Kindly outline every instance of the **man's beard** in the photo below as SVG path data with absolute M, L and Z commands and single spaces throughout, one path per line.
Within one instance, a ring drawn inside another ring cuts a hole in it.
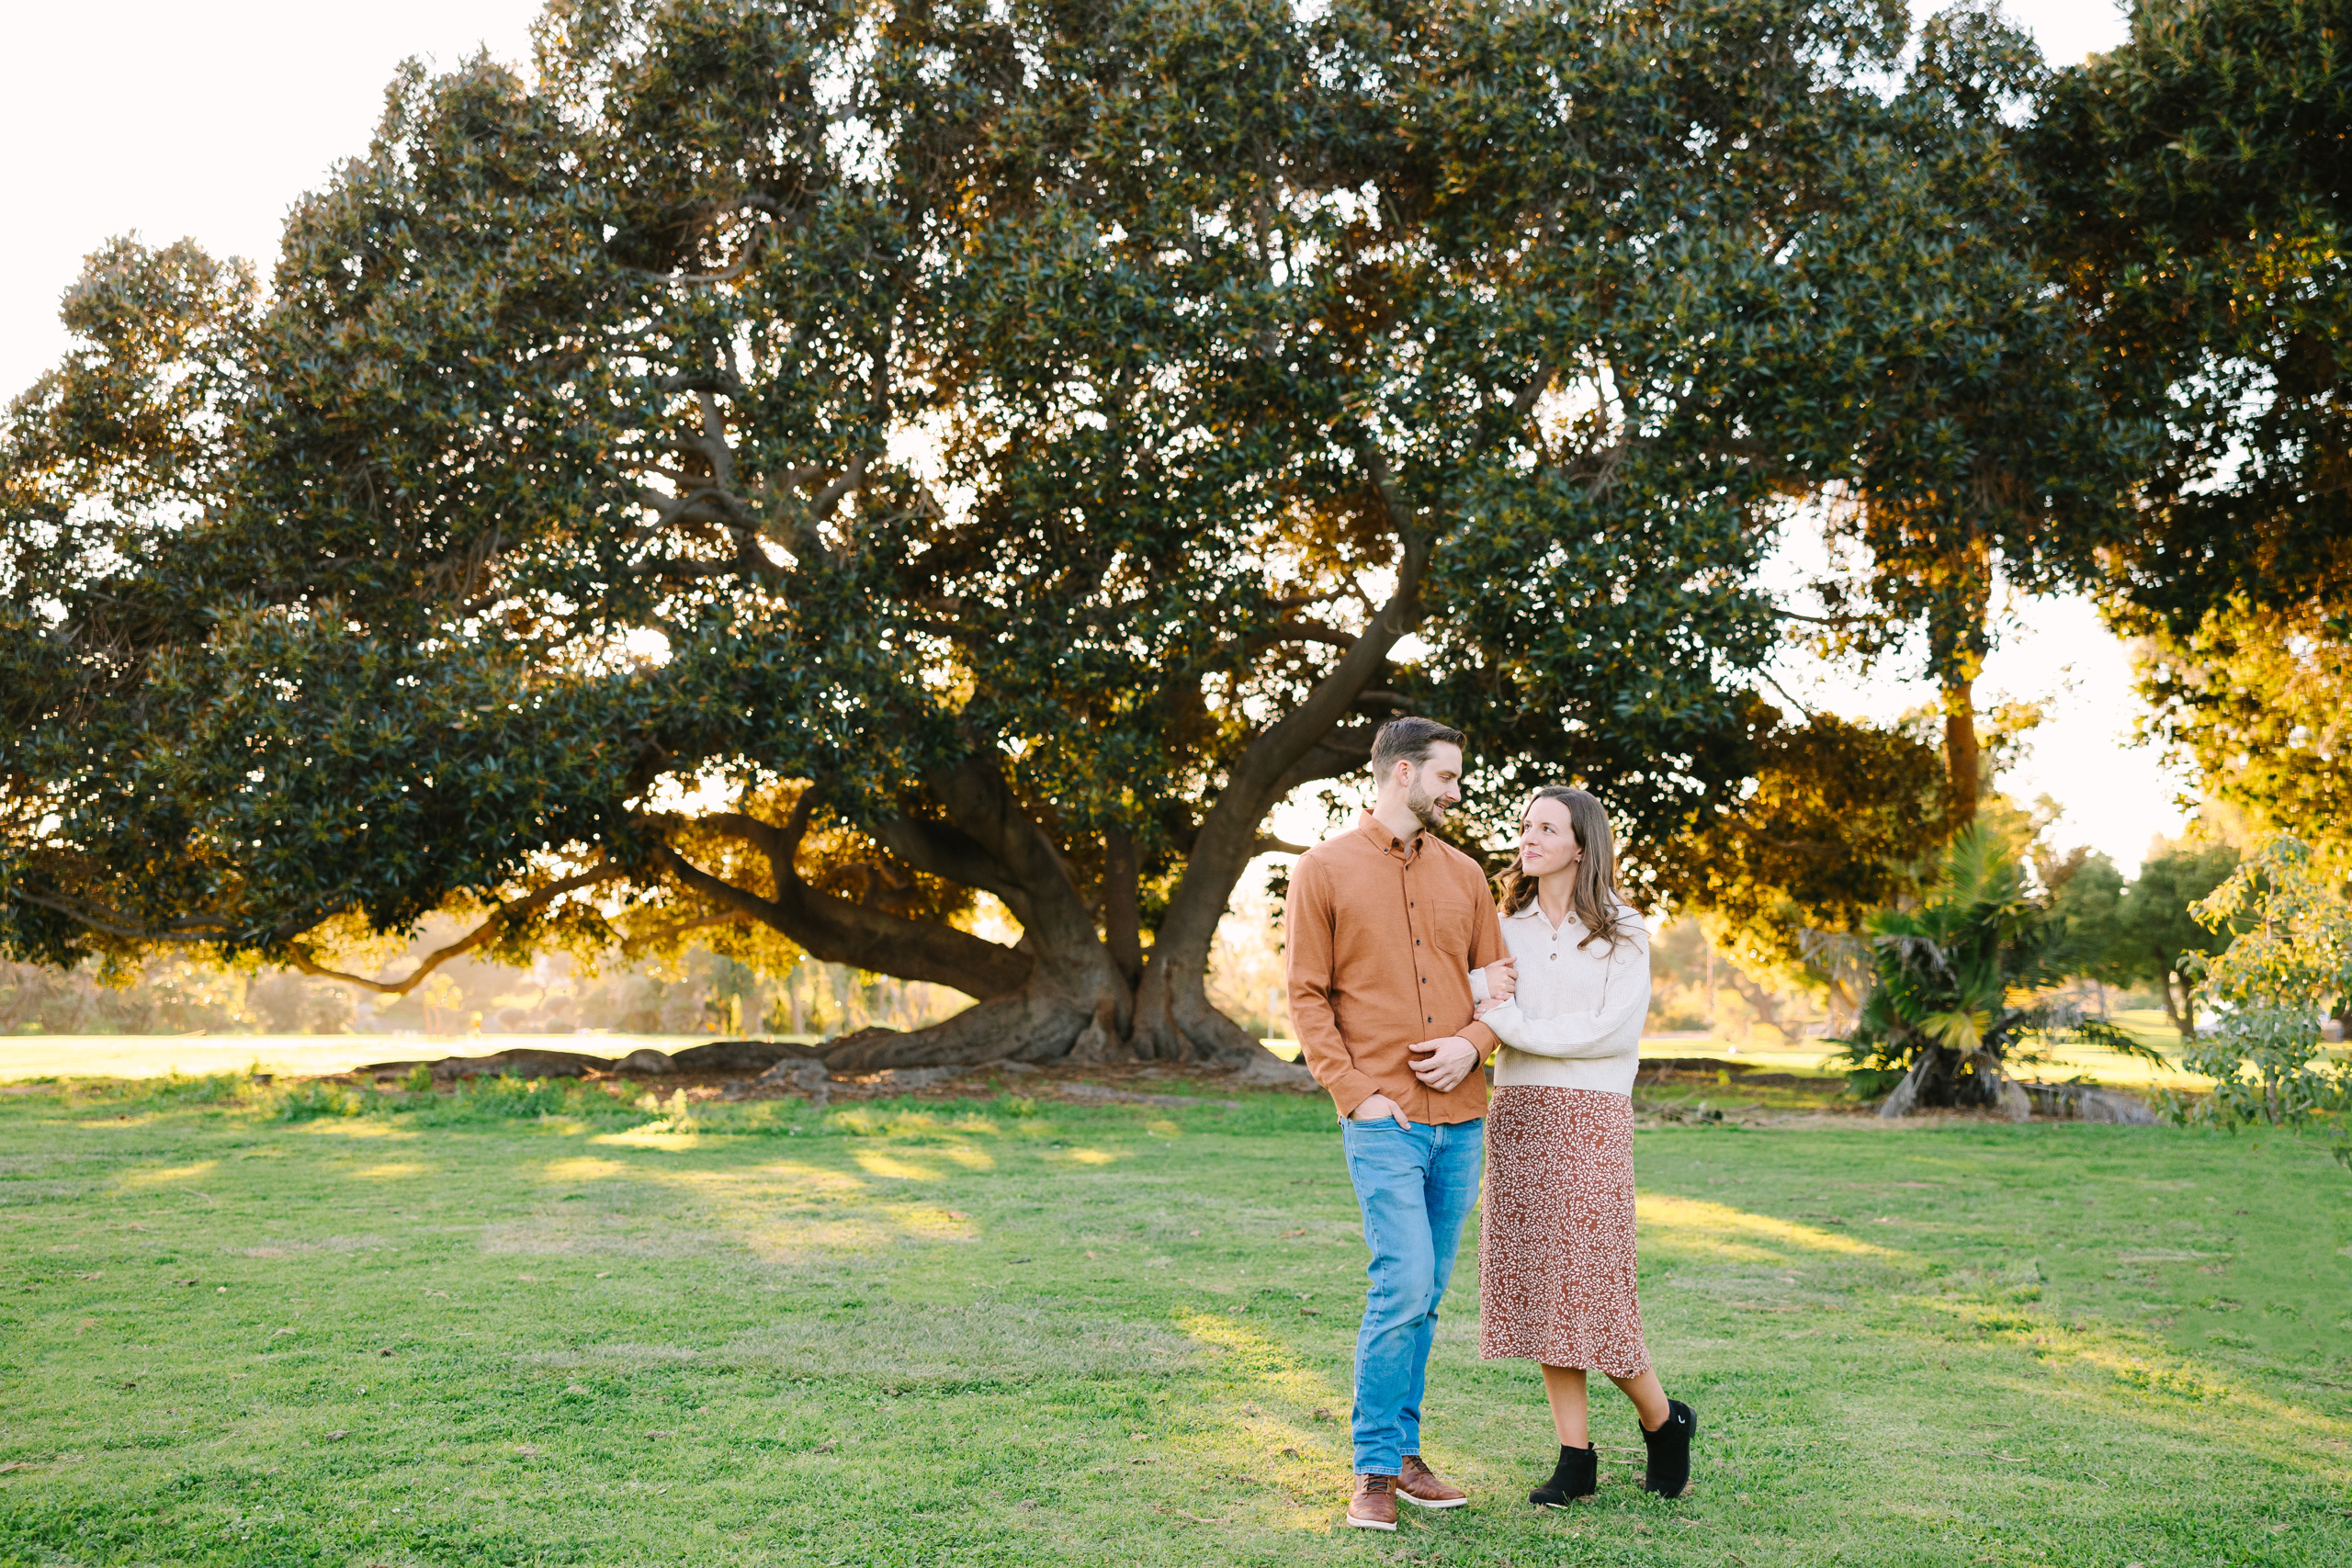
M 1435 831 L 1442 826 L 1447 808 L 1445 804 L 1435 793 L 1426 790 L 1418 777 L 1408 788 L 1406 805 L 1408 809 L 1426 830 Z

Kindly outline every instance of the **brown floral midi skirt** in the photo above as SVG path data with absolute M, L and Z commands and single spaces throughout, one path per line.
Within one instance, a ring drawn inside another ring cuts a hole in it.
M 1497 1089 L 1487 1121 L 1486 1160 L 1479 1247 L 1481 1355 L 1487 1359 L 1515 1358 L 1631 1378 L 1649 1369 L 1636 1297 L 1634 1194 L 1630 1098 L 1603 1091 L 1510 1085 Z

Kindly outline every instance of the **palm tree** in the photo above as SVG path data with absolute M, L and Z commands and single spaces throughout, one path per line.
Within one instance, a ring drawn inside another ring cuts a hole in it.
M 1958 832 L 1944 852 L 1938 877 L 1917 908 L 1886 908 L 1866 918 L 1873 986 L 1844 1045 L 1853 1065 L 1905 1075 L 1879 1112 L 1890 1118 L 1933 1107 L 1990 1107 L 2019 1122 L 2030 1115 L 2030 1100 L 2004 1066 L 2032 1040 L 2065 1037 L 2145 1056 L 2153 1054 L 2124 1031 L 2097 1020 L 2079 1018 L 2032 997 L 2062 977 L 2070 953 L 2067 928 L 2028 886 L 2023 867 L 2003 839 L 1979 822 Z

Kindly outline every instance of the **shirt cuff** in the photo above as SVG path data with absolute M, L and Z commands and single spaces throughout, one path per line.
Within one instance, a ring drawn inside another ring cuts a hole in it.
M 1366 1075 L 1351 1068 L 1340 1073 L 1324 1086 L 1331 1097 L 1342 1119 L 1352 1119 L 1354 1112 L 1365 1100 L 1381 1091 L 1377 1083 Z
M 1469 984 L 1474 1003 L 1484 1003 L 1489 999 L 1489 990 L 1484 968 L 1474 968 L 1469 971 Z
M 1471 1041 L 1482 1059 L 1493 1052 L 1500 1043 L 1494 1030 L 1482 1021 L 1474 1020 L 1460 1032 L 1462 1036 Z M 1515 1005 L 1510 1001 L 1501 1005 L 1507 1007 Z

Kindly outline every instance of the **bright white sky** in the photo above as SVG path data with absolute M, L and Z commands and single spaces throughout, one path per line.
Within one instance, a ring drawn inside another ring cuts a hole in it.
M 92 0 L 80 6 L 17 7 L 0 34 L 0 145 L 16 150 L 0 165 L 0 201 L 10 240 L 0 251 L 0 397 L 14 396 L 63 351 L 55 304 L 89 250 L 107 236 L 136 231 L 153 243 L 191 235 L 214 254 L 251 256 L 266 271 L 287 207 L 342 159 L 364 151 L 394 67 L 412 54 L 449 65 L 485 44 L 498 59 L 525 62 L 536 0 L 405 0 L 399 6 L 300 4 L 286 0 Z M 2052 794 L 2067 808 L 2055 838 L 2101 847 L 2131 871 L 2154 833 L 2177 831 L 2178 783 L 2127 737 L 2136 712 L 2124 652 L 2081 602 L 2026 602 L 1978 688 L 1985 705 L 2011 696 L 2050 702 L 2050 718 L 2028 760 L 2004 782 L 2017 795 Z M 2122 39 L 2122 13 L 2106 0 L 2012 0 L 2008 11 L 2030 27 L 2053 62 L 2070 62 Z M 1792 667 L 1782 677 L 1812 706 L 1884 718 L 1929 697 L 1925 685 Z

